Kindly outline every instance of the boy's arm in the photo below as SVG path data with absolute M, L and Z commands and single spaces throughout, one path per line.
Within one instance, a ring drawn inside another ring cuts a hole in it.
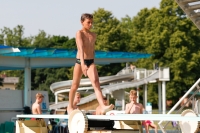
M 140 113 L 143 114 L 143 112 L 145 109 L 143 105 L 141 103 L 140 106 Z
M 36 111 L 37 109 L 38 114 L 42 114 L 41 108 L 40 105 L 37 105 Z
M 84 53 L 83 42 L 82 38 L 81 31 L 78 31 L 76 34 L 76 41 L 77 47 L 79 54 L 81 63 L 81 67 L 84 75 L 87 76 L 87 72 L 86 74 L 87 69 L 82 67 L 85 65 L 84 62 Z
M 95 41 L 94 46 L 94 48 L 93 51 L 94 49 L 93 54 L 95 57 L 95 48 L 96 38 L 97 36 L 94 32 L 93 35 Z
M 129 108 L 129 104 L 126 104 L 125 114 L 130 114 L 130 109 L 132 108 Z

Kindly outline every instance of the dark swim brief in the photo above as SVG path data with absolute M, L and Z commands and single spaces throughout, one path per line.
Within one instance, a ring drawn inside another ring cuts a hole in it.
M 84 59 L 84 64 L 87 65 L 88 68 L 93 62 L 94 64 L 94 59 Z M 80 59 L 76 59 L 76 63 L 81 64 L 81 63 Z

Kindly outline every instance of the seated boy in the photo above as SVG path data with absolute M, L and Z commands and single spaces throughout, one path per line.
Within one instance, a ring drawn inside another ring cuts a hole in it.
M 128 114 L 143 114 L 143 110 L 144 112 L 145 110 L 142 104 L 141 103 L 137 103 L 137 92 L 135 90 L 131 90 L 130 93 L 129 97 L 130 99 L 130 103 L 126 104 L 126 108 L 125 113 Z M 144 125 L 146 132 L 147 133 L 149 133 L 149 126 L 155 129 L 155 133 L 157 133 L 157 127 L 153 122 L 149 120 L 146 120 L 141 123 Z
M 96 113 L 94 114 L 99 115 L 106 115 L 101 113 L 101 109 L 99 105 L 96 109 Z M 103 97 L 103 102 L 106 107 L 107 105 L 107 98 L 105 97 Z

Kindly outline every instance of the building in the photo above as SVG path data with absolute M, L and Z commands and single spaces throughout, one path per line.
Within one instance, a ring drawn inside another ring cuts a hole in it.
M 17 84 L 18 82 L 19 84 L 19 77 L 2 77 L 3 79 L 3 86 L 0 86 L 0 89 L 7 90 L 16 90 Z

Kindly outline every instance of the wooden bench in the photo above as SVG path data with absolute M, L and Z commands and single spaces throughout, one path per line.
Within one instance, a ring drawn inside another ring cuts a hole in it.
M 114 128 L 119 129 L 130 129 L 136 131 L 140 132 L 138 133 L 143 133 L 142 121 L 141 123 L 141 121 L 133 120 L 134 121 L 126 120 L 123 120 L 119 121 L 115 121 L 115 123 Z

